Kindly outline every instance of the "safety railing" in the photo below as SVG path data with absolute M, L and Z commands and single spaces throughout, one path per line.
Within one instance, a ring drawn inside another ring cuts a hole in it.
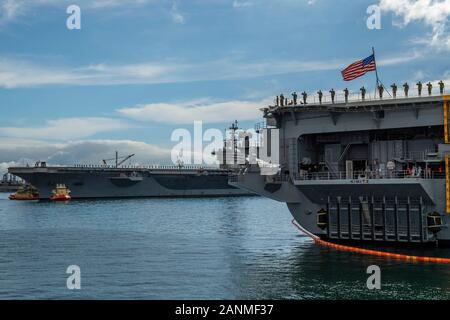
M 405 93 L 402 86 L 399 85 L 395 96 L 394 97 L 392 90 L 388 91 L 384 90 L 382 98 L 380 98 L 379 91 L 376 91 L 367 89 L 363 99 L 362 91 L 352 92 L 350 90 L 347 97 L 342 91 L 336 91 L 334 101 L 332 98 L 331 93 L 324 91 L 321 101 L 317 92 L 307 93 L 306 105 L 309 104 L 334 104 L 354 102 L 369 101 L 392 100 L 406 98 L 429 97 L 435 97 L 450 94 L 445 88 L 441 94 L 440 88 L 434 83 L 430 93 L 425 83 L 423 83 L 423 87 L 420 93 L 417 87 L 412 87 L 408 90 L 408 94 Z M 292 96 L 286 97 L 284 98 L 288 98 L 288 103 L 283 103 L 283 106 L 279 102 L 277 107 L 289 107 L 305 105 L 303 97 L 298 93 L 297 102 L 295 105 Z M 272 107 L 276 107 L 276 99 L 275 98 Z
M 425 151 L 415 151 L 405 152 L 402 157 L 395 158 L 395 160 L 400 161 L 416 161 L 420 162 L 443 161 L 443 155 L 437 151 L 433 151 L 427 150 Z
M 430 171 L 417 169 L 419 170 L 409 170 L 397 171 L 391 170 L 369 171 L 361 171 L 347 172 L 343 171 L 335 172 L 302 172 L 294 174 L 294 179 L 297 180 L 360 180 L 383 179 L 409 179 L 413 178 L 428 179 L 445 179 L 445 172 Z
M 122 170 L 126 169 L 131 170 L 138 170 L 142 169 L 151 170 L 222 170 L 217 166 L 190 165 L 184 165 L 180 166 L 174 165 L 122 165 L 118 166 L 112 165 L 86 164 L 75 164 L 71 166 L 55 165 L 49 165 L 42 168 L 43 169 L 55 168 L 62 169 L 80 170 L 91 169 L 101 169 Z M 25 166 L 21 167 L 16 167 L 14 168 L 27 169 L 41 169 L 40 167 Z

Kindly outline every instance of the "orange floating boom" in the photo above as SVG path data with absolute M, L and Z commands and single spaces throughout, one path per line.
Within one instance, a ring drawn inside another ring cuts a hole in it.
M 292 222 L 300 231 L 310 237 L 318 244 L 332 248 L 337 250 L 349 252 L 354 252 L 367 255 L 377 256 L 381 257 L 392 258 L 409 262 L 418 262 L 431 263 L 446 264 L 450 264 L 450 258 L 429 257 L 417 256 L 413 256 L 374 250 L 365 249 L 343 245 L 341 245 L 325 241 L 307 231 L 303 228 L 293 219 Z

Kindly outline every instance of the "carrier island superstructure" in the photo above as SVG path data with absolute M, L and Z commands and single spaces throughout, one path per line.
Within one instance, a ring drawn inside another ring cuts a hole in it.
M 352 99 L 346 101 L 316 102 L 278 106 L 271 106 L 261 109 L 265 119 L 263 125 L 258 126 L 258 131 L 268 136 L 277 129 L 279 138 L 279 170 L 270 175 L 262 175 L 262 165 L 244 165 L 238 175 L 231 177 L 232 184 L 270 198 L 286 203 L 297 224 L 311 234 L 332 242 L 435 244 L 450 244 L 450 230 L 448 226 L 450 210 L 450 194 L 449 171 L 450 140 L 449 135 L 450 95 L 441 94 L 392 98 Z M 274 145 L 273 141 L 267 139 L 266 143 Z

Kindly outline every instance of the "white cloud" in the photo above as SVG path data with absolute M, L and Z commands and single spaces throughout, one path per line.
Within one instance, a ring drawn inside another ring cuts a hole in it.
M 6 0 L 1 2 L 0 5 L 0 20 L 3 20 L 8 21 L 15 18 L 19 13 L 21 11 L 21 7 L 20 2 L 19 2 L 15 0 Z
M 130 124 L 123 121 L 114 119 L 97 117 L 89 117 L 85 118 L 65 118 L 54 120 L 49 120 L 45 125 L 38 127 L 0 127 L 0 135 L 8 137 L 31 139 L 44 139 L 60 141 L 74 139 L 80 139 L 88 137 L 98 133 L 124 129 L 130 128 Z
M 392 12 L 403 20 L 401 25 L 405 26 L 413 22 L 422 22 L 431 27 L 432 31 L 431 35 L 422 35 L 422 37 L 414 39 L 415 42 L 426 43 L 438 48 L 446 49 L 450 49 L 450 33 L 448 25 L 448 19 L 450 15 L 450 0 L 380 0 L 379 4 L 382 10 Z
M 182 15 L 178 9 L 178 6 L 176 1 L 173 1 L 172 6 L 170 12 L 173 21 L 178 24 L 184 24 L 185 20 L 184 16 Z
M 189 124 L 195 121 L 202 121 L 206 123 L 222 123 L 231 122 L 238 118 L 240 121 L 255 120 L 261 117 L 259 109 L 269 104 L 272 99 L 267 99 L 255 102 L 245 101 L 237 101 L 215 102 L 208 99 L 199 100 L 179 103 L 156 103 L 144 105 L 139 105 L 134 107 L 124 108 L 118 110 L 121 114 L 132 119 L 143 121 L 148 121 L 175 124 Z
M 93 10 L 103 10 L 109 8 L 129 8 L 138 7 L 158 0 L 79 0 L 75 1 L 71 0 L 0 0 L 0 23 L 5 23 L 13 21 L 20 17 L 23 17 L 43 7 L 55 7 L 53 6 L 67 7 L 68 5 L 75 4 L 81 7 L 82 9 Z
M 118 65 L 102 63 L 78 67 L 56 66 L 47 66 L 43 63 L 0 57 L 0 87 L 6 88 L 31 87 L 50 85 L 69 85 L 73 86 L 92 85 L 152 84 L 241 79 L 283 74 L 333 70 L 339 70 L 353 59 L 310 60 L 312 61 L 289 60 L 285 61 L 273 60 L 246 62 L 230 58 L 196 63 L 189 63 L 173 61 L 147 62 L 142 63 Z M 418 53 L 406 53 L 398 56 L 387 57 L 383 60 L 387 63 L 395 60 L 395 64 L 406 63 L 421 57 Z
M 135 154 L 134 156 L 123 165 L 139 165 L 143 166 L 152 165 L 173 165 L 171 158 L 172 149 L 164 148 L 141 141 L 127 140 L 86 140 L 72 141 L 61 143 L 27 139 L 10 139 L 0 138 L 0 174 L 6 172 L 8 167 L 15 166 L 23 166 L 28 165 L 32 166 L 38 161 L 44 161 L 51 165 L 61 166 L 65 165 L 84 164 L 103 165 L 103 159 L 114 159 L 116 149 L 120 156 Z M 183 157 L 185 161 L 192 160 L 195 154 L 200 155 L 192 150 L 183 150 Z M 204 161 L 213 161 L 216 159 L 208 153 L 203 155 Z M 108 163 L 113 165 L 113 160 L 109 160 Z M 174 141 L 172 148 L 177 144 Z
M 8 161 L 10 162 L 0 162 L 0 175 L 2 175 L 7 172 L 7 170 L 9 167 L 18 166 L 21 164 L 18 162 L 12 161 Z M 0 176 L 0 180 L 2 177 L 3 176 Z
M 233 3 L 233 8 L 240 8 L 249 7 L 253 5 L 253 2 L 251 1 L 238 0 L 234 0 Z
M 377 61 L 377 65 L 380 66 L 386 66 L 402 64 L 406 63 L 420 59 L 424 57 L 423 53 L 419 51 L 412 51 L 412 52 L 404 54 L 399 55 L 395 55 L 384 58 L 381 59 Z
M 158 63 L 144 63 L 120 65 L 97 64 L 73 68 L 67 67 L 45 66 L 41 64 L 28 61 L 0 57 L 0 87 L 8 88 L 25 87 L 31 87 L 45 85 L 71 85 L 75 86 L 84 85 L 101 85 L 122 84 L 145 83 L 161 83 L 170 82 L 172 78 L 170 74 L 176 71 L 181 74 L 187 67 L 181 64 Z
M 89 1 L 86 1 L 88 7 L 93 8 L 105 8 L 109 7 L 128 6 L 139 6 L 153 1 L 145 0 L 97 0 L 91 1 L 93 0 Z M 69 2 L 72 1 L 73 0 L 69 0 Z
M 159 164 L 170 164 L 170 154 L 171 150 L 158 147 L 154 145 L 143 142 L 130 140 L 88 140 L 72 141 L 65 143 L 53 143 L 36 140 L 22 139 L 10 139 L 0 138 L 0 172 L 9 166 L 29 164 L 33 166 L 36 161 L 45 161 L 53 165 L 94 164 L 102 164 L 102 159 L 114 158 L 114 153 L 117 149 L 121 155 L 135 154 L 131 163 L 140 165 Z
M 238 8 L 236 9 L 250 7 L 256 5 L 264 5 L 262 6 L 274 5 L 279 7 L 281 5 L 287 5 L 291 6 L 298 5 L 303 5 L 305 4 L 310 5 L 314 5 L 316 2 L 316 0 L 279 0 L 275 1 L 271 0 L 233 0 L 232 4 L 233 8 Z

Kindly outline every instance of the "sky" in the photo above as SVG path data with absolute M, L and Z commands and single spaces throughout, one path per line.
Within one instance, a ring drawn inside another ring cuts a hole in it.
M 450 25 L 450 0 L 178 0 L 0 0 L 0 172 L 4 172 L 8 166 L 41 160 L 58 165 L 70 165 L 76 163 L 100 163 L 101 159 L 112 158 L 116 149 L 123 155 L 135 153 L 134 162 L 141 164 L 162 164 L 170 162 L 171 150 L 177 142 L 171 140 L 172 131 L 181 127 L 193 132 L 193 121 L 203 121 L 204 129 L 213 128 L 223 130 L 238 119 L 242 128 L 247 129 L 262 121 L 260 109 L 271 103 L 276 95 L 283 93 L 287 96 L 294 91 L 341 90 L 346 87 L 355 93 L 363 85 L 370 89 L 376 84 L 373 72 L 351 82 L 343 82 L 340 71 L 352 62 L 369 56 L 374 46 L 380 78 L 385 84 L 421 81 L 426 82 L 444 80 L 450 85 Z M 67 7 L 77 5 L 81 11 L 81 29 L 67 29 Z M 376 4 L 381 11 L 381 29 L 369 29 L 366 23 L 372 12 L 366 10 Z

